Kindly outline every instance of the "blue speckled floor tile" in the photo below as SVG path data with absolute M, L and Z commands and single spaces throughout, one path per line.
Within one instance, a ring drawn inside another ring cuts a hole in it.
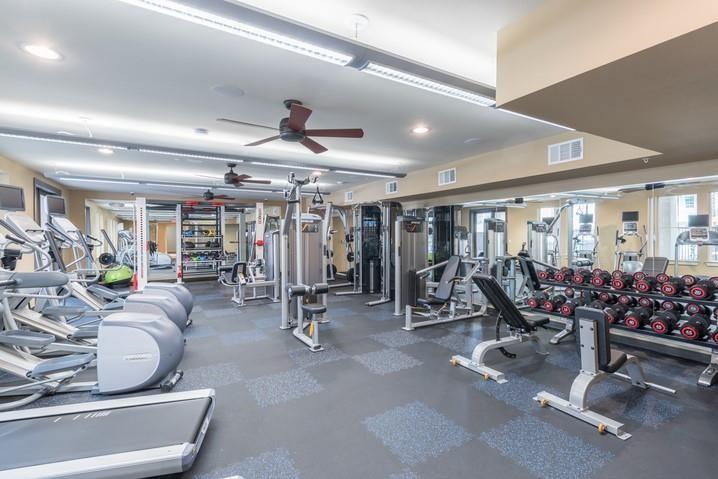
M 299 479 L 300 475 L 296 468 L 292 457 L 288 450 L 280 448 L 262 454 L 257 456 L 247 458 L 238 463 L 223 467 L 211 472 L 205 474 L 195 475 L 193 479 L 222 479 L 234 476 L 239 476 L 245 479 Z
M 533 475 L 545 479 L 583 479 L 595 476 L 604 465 L 614 458 L 613 454 L 599 449 L 572 435 L 550 424 L 529 415 L 524 415 L 506 423 L 499 427 L 480 435 L 481 440 L 507 457 L 528 469 Z
M 324 389 L 316 380 L 313 376 L 303 369 L 296 369 L 272 375 L 257 378 L 246 381 L 247 388 L 254 397 L 260 407 L 266 407 L 279 404 L 320 392 Z
M 396 331 L 389 331 L 368 336 L 372 339 L 388 347 L 401 347 L 425 341 L 425 339 L 409 331 L 398 330 Z
M 421 361 L 396 349 L 387 348 L 382 350 L 367 353 L 359 355 L 353 356 L 354 359 L 369 369 L 372 373 L 382 375 L 388 374 L 421 365 Z
M 396 407 L 376 416 L 370 417 L 363 421 L 367 428 L 371 432 L 405 464 L 410 465 L 418 464 L 437 457 L 450 450 L 462 446 L 474 436 L 443 415 L 418 400 L 403 406 Z

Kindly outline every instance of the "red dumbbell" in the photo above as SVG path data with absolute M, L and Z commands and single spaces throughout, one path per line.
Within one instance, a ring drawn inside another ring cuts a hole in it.
M 708 318 L 700 313 L 687 318 L 681 322 L 680 329 L 680 333 L 684 338 L 694 340 L 700 340 L 705 336 L 710 326 L 710 322 Z
M 624 324 L 628 327 L 632 329 L 639 329 L 646 325 L 653 314 L 652 310 L 639 306 L 640 307 L 631 308 L 626 314 L 624 320 Z
M 649 323 L 653 331 L 659 334 L 670 334 L 678 325 L 680 317 L 675 311 L 656 311 L 653 316 L 650 318 Z

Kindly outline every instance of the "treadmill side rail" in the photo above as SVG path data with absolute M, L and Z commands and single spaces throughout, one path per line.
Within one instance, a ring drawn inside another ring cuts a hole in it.
M 62 478 L 85 479 L 108 479 L 113 478 L 136 479 L 183 472 L 182 460 L 188 448 L 193 448 L 192 444 L 180 444 L 152 449 L 128 452 L 33 466 L 3 471 L 0 471 L 0 479 L 58 479 Z

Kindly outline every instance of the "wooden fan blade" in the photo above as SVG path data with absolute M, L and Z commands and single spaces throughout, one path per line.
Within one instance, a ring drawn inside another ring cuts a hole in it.
M 229 123 L 234 124 L 249 126 L 258 127 L 273 130 L 277 132 L 278 128 L 253 123 L 230 119 L 224 118 L 218 118 L 217 121 Z
M 245 183 L 264 184 L 270 184 L 272 183 L 271 180 L 254 180 L 248 178 L 241 180 L 241 181 Z
M 363 130 L 359 128 L 353 129 L 321 129 L 307 130 L 303 133 L 307 136 L 322 137 L 330 137 L 353 138 L 362 138 L 364 134 Z
M 312 110 L 304 106 L 293 103 L 290 108 L 290 112 L 288 121 L 287 126 L 294 130 L 301 131 L 305 129 L 305 123 L 312 113 Z
M 280 138 L 280 137 L 281 136 L 278 135 L 260 140 L 244 145 L 245 146 L 256 146 L 269 142 L 273 141 Z
M 322 153 L 328 150 L 326 148 L 320 144 L 309 138 L 306 138 L 300 143 L 312 151 L 313 153 L 318 154 Z
M 233 200 L 236 198 L 232 197 L 228 196 L 228 195 L 221 194 L 219 195 L 215 195 L 214 198 L 216 199 L 220 199 Z

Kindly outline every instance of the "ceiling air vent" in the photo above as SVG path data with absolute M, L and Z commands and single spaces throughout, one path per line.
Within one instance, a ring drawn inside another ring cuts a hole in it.
M 576 139 L 565 142 L 553 144 L 548 146 L 548 164 L 553 165 L 583 159 L 583 138 Z
M 386 183 L 386 194 L 393 194 L 398 192 L 398 181 L 391 181 Z
M 351 191 L 347 191 L 344 196 L 345 198 L 345 202 L 349 202 L 353 201 L 353 192 Z
M 438 172 L 438 185 L 441 186 L 451 184 L 456 182 L 456 168 L 452 168 L 444 170 Z

